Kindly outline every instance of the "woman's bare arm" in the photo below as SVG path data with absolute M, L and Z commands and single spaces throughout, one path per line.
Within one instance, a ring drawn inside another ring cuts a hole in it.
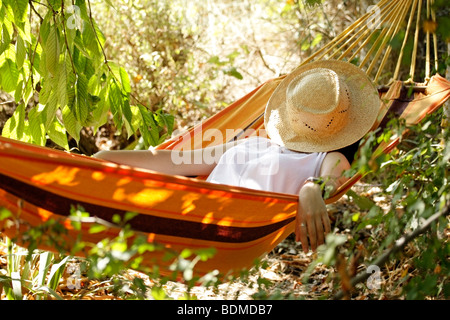
M 332 187 L 331 194 L 340 186 L 348 180 L 348 178 L 344 176 L 344 172 L 350 168 L 350 164 L 347 159 L 342 153 L 338 152 L 329 152 L 325 158 L 322 164 L 320 172 L 320 177 L 324 178 L 327 185 Z
M 325 235 L 331 232 L 331 226 L 326 207 L 322 194 L 322 190 L 320 186 L 311 182 L 307 182 L 301 189 L 299 193 L 299 202 L 296 223 L 296 241 L 301 241 L 304 252 L 308 252 L 308 239 L 312 250 L 316 250 L 317 246 L 325 242 Z M 350 168 L 350 164 L 342 153 L 335 152 L 327 154 L 324 160 L 320 172 L 320 176 L 325 180 L 327 185 L 332 187 L 331 194 L 342 184 L 347 180 L 343 175 L 344 171 Z
M 167 174 L 188 176 L 207 175 L 211 172 L 216 165 L 222 154 L 231 147 L 241 142 L 240 140 L 201 149 L 187 150 L 124 150 L 102 151 L 95 154 L 94 157 L 120 164 L 152 170 Z

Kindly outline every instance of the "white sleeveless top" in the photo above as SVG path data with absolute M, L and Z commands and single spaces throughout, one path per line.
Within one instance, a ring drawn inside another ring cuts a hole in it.
M 273 142 L 269 139 L 261 137 L 252 137 L 226 151 L 221 157 L 218 163 L 209 176 L 206 181 L 214 183 L 237 186 L 273 192 L 285 193 L 298 195 L 298 194 L 306 179 L 310 177 L 318 177 L 320 173 L 320 168 L 327 153 L 303 153 L 292 151 Z

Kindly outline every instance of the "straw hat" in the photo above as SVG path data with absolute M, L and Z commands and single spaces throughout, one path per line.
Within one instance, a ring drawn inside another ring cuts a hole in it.
M 377 90 L 364 72 L 354 65 L 347 62 L 332 60 L 325 60 L 310 63 L 300 67 L 286 77 L 278 86 L 272 95 L 266 107 L 265 118 L 265 128 L 271 140 L 292 150 L 306 152 L 325 152 L 339 149 L 349 145 L 361 139 L 370 129 L 376 120 L 381 103 Z

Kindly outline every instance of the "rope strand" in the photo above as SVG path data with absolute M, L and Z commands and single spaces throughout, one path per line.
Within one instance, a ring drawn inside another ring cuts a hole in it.
M 377 5 L 376 10 L 371 10 L 367 12 L 327 44 L 303 61 L 300 65 L 301 66 L 313 60 L 331 59 L 344 60 L 352 62 L 357 61 L 360 68 L 364 68 L 369 76 L 374 73 L 374 81 L 378 82 L 383 76 L 393 49 L 393 40 L 405 31 L 397 61 L 394 62 L 395 68 L 393 73 L 388 79 L 388 83 L 399 80 L 401 66 L 405 56 L 407 45 L 412 41 L 411 59 L 408 77 L 404 84 L 414 83 L 414 78 L 416 71 L 420 30 L 422 26 L 421 19 L 423 0 L 381 0 Z M 434 0 L 426 0 L 426 18 L 430 23 L 429 27 L 425 29 L 426 44 L 425 69 L 425 83 L 429 80 L 432 70 L 431 54 L 434 54 L 434 69 L 438 69 L 438 58 L 437 37 L 434 31 L 436 24 L 436 16 L 433 8 Z M 414 18 L 415 20 L 415 30 L 413 31 Z M 402 26 L 407 19 L 406 27 Z M 433 41 L 433 49 L 431 49 L 431 41 Z

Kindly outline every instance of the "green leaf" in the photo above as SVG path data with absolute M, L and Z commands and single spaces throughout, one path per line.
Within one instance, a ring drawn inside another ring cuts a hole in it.
M 45 282 L 46 276 L 48 272 L 53 256 L 53 254 L 49 252 L 44 252 L 39 255 L 39 266 L 37 280 L 37 285 L 39 286 L 43 286 Z M 41 295 L 37 295 L 35 299 L 40 300 L 41 299 Z
M 14 0 L 15 4 L 13 7 L 14 16 L 17 23 L 18 22 L 22 22 L 26 20 L 28 9 L 28 0 Z
M 154 120 L 152 113 L 145 107 L 139 104 L 139 113 L 142 120 L 142 125 L 140 129 L 141 134 L 144 139 L 144 141 L 147 148 L 149 145 L 154 146 L 158 145 L 159 141 L 159 130 L 158 126 Z
M 56 112 L 58 108 L 58 97 L 56 92 L 52 91 L 46 105 L 45 105 L 43 114 L 42 115 L 42 119 L 44 123 L 44 127 L 46 131 L 49 128 L 52 123 L 54 118 L 55 118 Z
M 99 224 L 95 224 L 90 227 L 89 232 L 91 234 L 99 233 L 104 231 L 108 229 L 106 226 Z
M 163 300 L 167 298 L 166 294 L 163 288 L 157 286 L 153 286 L 151 290 L 151 293 L 152 297 L 156 300 Z
M 235 77 L 237 79 L 242 80 L 243 78 L 242 74 L 238 72 L 236 68 L 235 67 L 231 67 L 226 69 L 225 68 L 224 72 L 227 76 L 228 75 Z
M 449 39 L 450 37 L 450 19 L 448 15 L 444 16 L 437 17 L 437 28 L 436 33 L 440 35 L 441 35 L 442 39 Z
M 180 253 L 180 257 L 184 258 L 185 259 L 189 258 L 192 254 L 192 251 L 189 249 L 185 249 Z
M 213 258 L 217 251 L 216 248 L 210 247 L 212 248 L 200 249 L 195 251 L 195 253 L 199 258 L 200 256 L 201 261 L 206 261 L 209 259 Z
M 91 24 L 89 23 L 90 24 L 85 24 L 82 34 L 83 43 L 85 48 L 90 51 L 90 55 L 88 56 L 97 56 L 101 54 L 98 46 L 96 36 Z
M 66 130 L 56 117 L 54 117 L 53 121 L 49 127 L 48 130 L 48 134 L 50 139 L 58 145 L 62 147 L 66 150 L 69 151 L 69 147 L 66 132 Z
M 52 19 L 52 15 L 51 11 L 48 11 L 41 24 L 39 31 L 39 35 L 41 39 L 42 43 L 46 44 L 49 35 L 51 26 L 50 23 Z
M 97 102 L 97 106 L 92 112 L 95 123 L 91 124 L 94 126 L 94 132 L 96 132 L 100 126 L 101 126 L 107 122 L 109 110 L 109 104 L 105 99 L 107 89 L 106 85 L 105 87 L 103 87 L 99 93 L 99 97 L 100 99 L 98 103 Z
M 25 83 L 25 87 L 23 91 L 22 98 L 25 105 L 28 105 L 29 100 L 33 97 L 34 92 L 33 87 L 31 81 L 26 81 Z
M 321 252 L 322 258 L 322 262 L 326 265 L 331 265 L 334 263 L 336 252 L 336 248 L 344 244 L 347 240 L 346 236 L 334 234 L 328 234 L 326 237 L 326 246 L 325 246 L 320 249 L 324 251 Z
M 105 44 L 106 39 L 104 35 L 98 26 L 95 20 L 92 20 L 93 26 L 94 24 L 94 29 L 97 37 L 97 41 L 99 41 L 99 44 L 103 47 Z
M 89 107 L 88 103 L 88 99 L 87 80 L 84 74 L 79 74 L 77 79 L 76 86 L 76 98 L 74 106 L 74 113 L 76 118 L 79 123 L 83 125 L 86 121 L 88 117 Z
M 356 213 L 352 215 L 352 220 L 353 222 L 357 222 L 359 219 L 361 213 L 359 212 Z
M 94 67 L 93 63 L 91 59 L 85 58 L 84 68 L 83 72 L 85 75 L 87 79 L 89 79 L 94 75 L 96 71 Z
M 118 65 L 113 61 L 108 61 L 108 65 L 111 71 L 114 78 L 119 80 L 120 78 L 121 80 L 121 74 L 119 65 Z
M 79 14 L 83 20 L 87 23 L 89 23 L 89 16 L 87 7 L 86 2 L 85 0 L 76 0 L 75 3 L 75 4 L 79 9 Z
M 59 68 L 59 73 L 58 82 L 56 86 L 56 88 L 58 99 L 58 104 L 60 107 L 64 107 L 68 103 L 67 82 L 67 73 L 72 72 L 71 68 L 70 59 L 66 53 L 65 57 L 61 64 Z
M 75 47 L 86 57 L 90 57 L 90 55 L 87 51 L 84 44 L 82 39 L 81 32 L 78 30 L 77 30 L 75 35 L 74 42 Z
M 154 115 L 155 119 L 160 127 L 165 128 L 166 128 L 168 136 L 169 135 L 171 135 L 173 131 L 173 127 L 175 119 L 175 117 L 174 116 L 170 114 L 166 114 L 161 111 L 163 110 L 158 110 L 158 111 L 154 113 Z
M 39 93 L 39 102 L 44 105 L 48 103 L 47 102 L 50 96 L 52 90 L 51 83 L 47 78 L 45 81 L 41 81 L 41 89 Z
M 120 77 L 122 85 L 123 90 L 127 93 L 130 93 L 131 91 L 131 89 L 129 77 L 127 73 L 123 67 L 120 67 Z
M 6 122 L 2 131 L 2 136 L 9 138 L 18 140 L 22 140 L 24 132 L 25 114 L 25 105 L 20 103 L 17 107 L 12 116 Z
M 3 90 L 10 93 L 16 90 L 18 81 L 19 79 L 19 72 L 18 70 L 15 62 L 8 58 L 7 58 L 5 62 L 0 69 L 1 79 L 1 86 Z
M 0 47 L 0 54 L 2 54 L 9 46 L 11 42 L 11 38 L 12 32 L 10 33 L 9 29 L 7 25 L 7 24 L 9 21 L 5 20 L 5 21 L 2 26 L 1 32 Z
M 311 44 L 312 49 L 313 48 L 320 43 L 323 37 L 321 33 L 318 33 L 315 37 Z
M 23 40 L 19 35 L 16 40 L 16 61 L 17 67 L 19 70 L 22 69 L 23 64 L 25 60 L 26 54 L 26 48 Z
M 41 292 L 46 292 L 44 293 L 49 294 L 51 295 L 58 300 L 64 300 L 56 291 L 46 286 L 42 286 L 36 289 L 37 294 L 36 297 L 40 297 L 42 295 Z
M 56 289 L 63 274 L 64 274 L 65 266 L 70 256 L 67 256 L 58 263 L 52 265 L 51 268 L 50 273 L 48 277 L 47 286 L 55 291 Z
M 23 22 L 17 23 L 14 25 L 18 28 L 15 29 L 18 31 L 18 34 L 24 41 L 30 43 L 28 44 L 32 44 L 32 36 L 31 27 L 29 19 L 25 19 Z
M 310 43 L 308 39 L 306 39 L 302 42 L 301 49 L 303 51 L 305 51 L 309 49 L 310 47 Z
M 14 93 L 14 100 L 19 103 L 22 97 L 23 87 L 23 80 L 20 80 L 18 84 L 17 85 L 16 89 Z
M 39 106 L 32 108 L 28 114 L 29 122 L 29 131 L 33 143 L 41 146 L 45 146 L 46 141 L 45 132 L 45 122 L 43 118 L 43 112 L 44 106 L 38 105 Z
M 124 216 L 123 221 L 124 223 L 128 222 L 140 214 L 137 212 L 126 212 Z
M 128 98 L 127 100 L 126 98 L 121 105 L 122 107 L 121 111 L 124 119 L 125 120 L 124 122 L 126 126 L 128 133 L 128 137 L 129 139 L 131 135 L 134 134 L 134 130 L 132 124 L 133 113 L 132 113 Z
M 361 211 L 370 210 L 374 205 L 375 207 L 375 203 L 373 202 L 368 198 L 360 196 L 355 192 L 351 190 L 350 189 L 347 193 L 348 196 L 351 197 L 356 204 L 359 208 Z
M 123 100 L 121 91 L 117 84 L 115 80 L 113 80 L 110 86 L 108 93 L 108 98 L 110 105 L 111 113 L 113 114 L 113 118 L 114 122 L 118 129 L 119 130 L 121 129 L 123 124 L 122 122 L 122 118 L 121 113 Z
M 5 208 L 0 208 L 0 221 L 2 221 L 8 218 L 13 218 L 13 214 L 8 210 Z
M 135 106 L 130 106 L 131 111 L 133 116 L 132 119 L 131 126 L 132 126 L 134 131 L 136 132 L 141 127 L 142 123 L 142 116 L 141 118 L 139 107 Z
M 62 110 L 62 116 L 64 125 L 67 131 L 77 142 L 78 143 L 80 139 L 80 132 L 82 128 L 82 127 L 76 119 L 69 106 L 65 106 Z
M 50 28 L 47 40 L 45 46 L 46 66 L 48 71 L 54 76 L 56 77 L 57 71 L 58 71 L 60 50 L 59 37 L 58 28 L 55 26 L 50 27 Z
M 61 1 L 59 0 L 47 0 L 48 3 L 54 11 L 58 11 L 58 10 L 61 6 Z
M 220 66 L 223 66 L 227 64 L 227 62 L 222 62 L 218 56 L 214 56 L 212 57 L 206 62 Z
M 76 92 L 75 87 L 76 89 L 76 84 L 77 78 L 72 68 L 72 64 L 71 63 L 70 58 L 67 54 L 65 58 L 66 69 L 65 67 L 66 73 L 66 104 L 72 106 L 75 102 Z M 63 96 L 63 92 L 60 92 L 60 98 L 62 94 Z M 64 91 L 64 87 L 59 90 Z M 65 106 L 61 102 L 61 107 Z

